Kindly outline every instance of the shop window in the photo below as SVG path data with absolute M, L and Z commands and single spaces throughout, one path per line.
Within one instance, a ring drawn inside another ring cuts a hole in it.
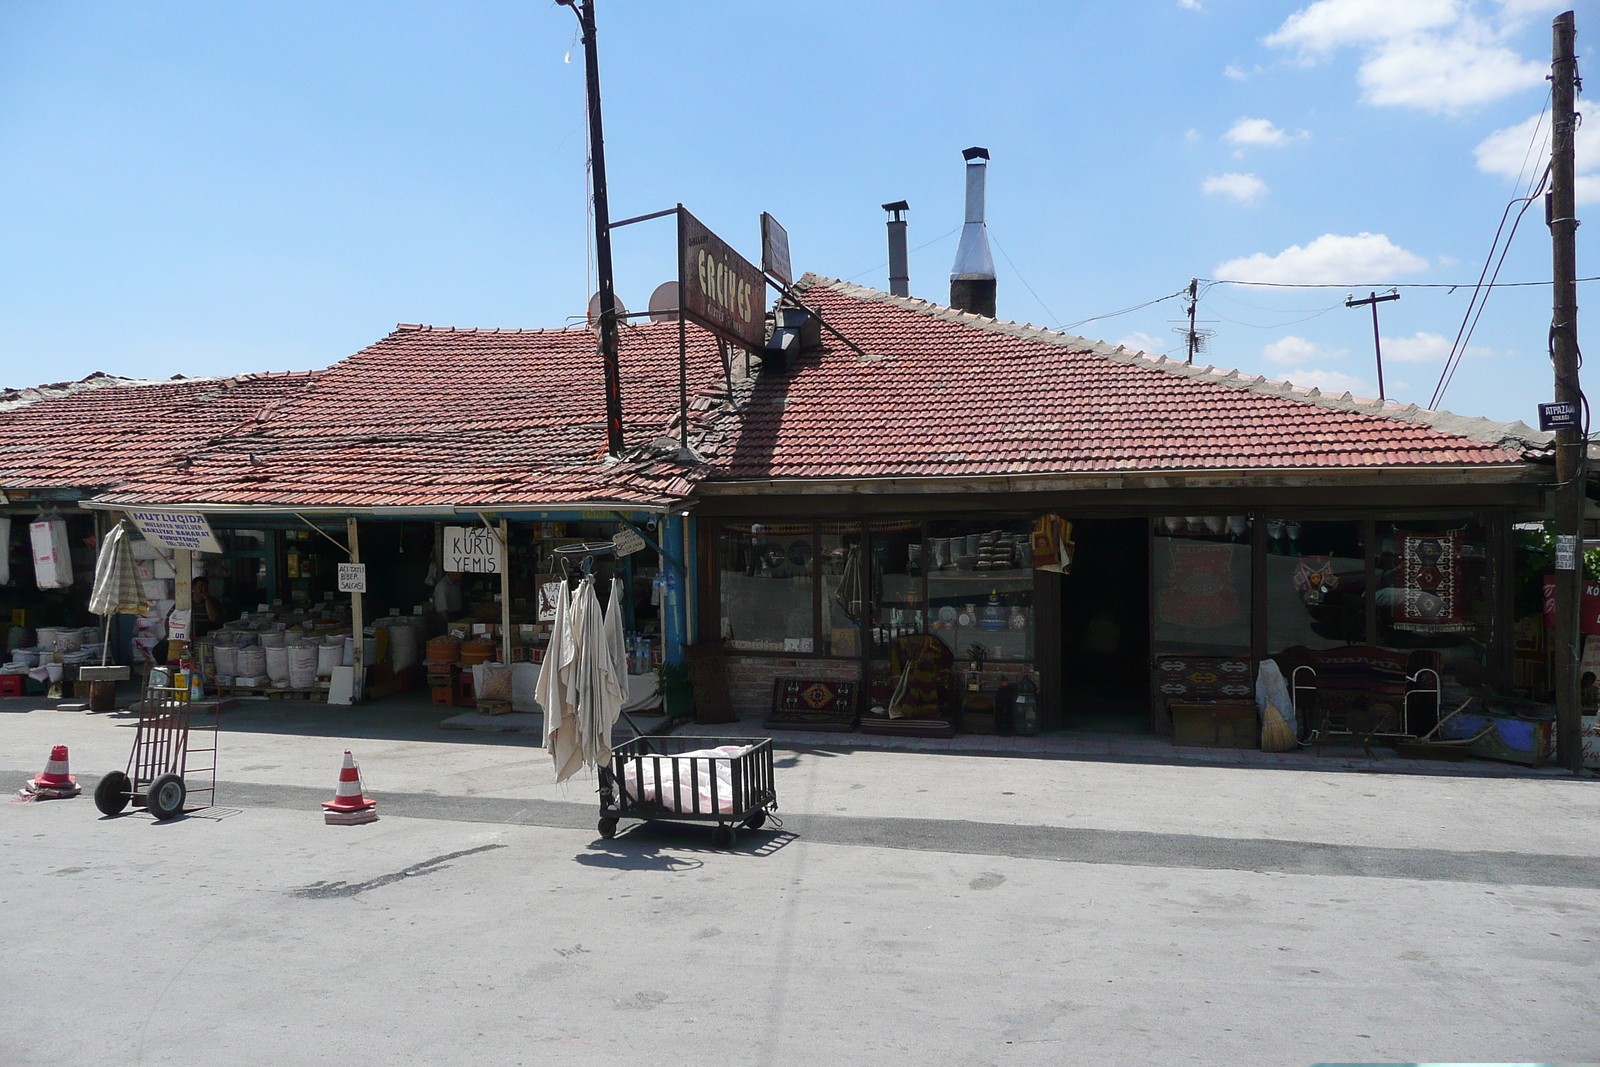
M 1191 516 L 1159 519 L 1152 554 L 1153 640 L 1155 654 L 1248 657 L 1251 649 L 1251 564 L 1250 521 L 1244 516 Z
M 839 657 L 854 658 L 861 654 L 860 631 L 865 612 L 863 597 L 862 538 L 859 532 L 824 532 L 821 536 L 820 565 L 824 624 L 822 636 L 822 653 Z M 845 527 L 824 527 L 825 531 L 850 529 Z
M 721 635 L 730 650 L 811 653 L 815 650 L 813 528 L 810 524 L 768 525 L 726 525 L 718 533 L 718 561 L 721 591 Z
M 924 633 L 926 616 L 923 583 L 923 548 L 921 524 L 912 522 L 872 524 L 870 535 L 871 554 L 870 593 L 872 632 L 872 654 L 878 658 L 888 657 L 891 643 L 900 637 Z
M 1306 521 L 1274 518 L 1266 521 L 1268 538 L 1265 565 L 1268 652 L 1272 655 L 1294 646 L 1319 649 L 1366 643 L 1366 550 L 1360 521 Z
M 1491 642 L 1492 597 L 1487 562 L 1487 549 L 1482 524 L 1465 519 L 1384 522 L 1377 524 L 1377 568 L 1379 580 L 1376 595 L 1380 645 L 1401 650 L 1427 650 L 1447 689 L 1468 690 L 1486 682 L 1487 645 Z
M 1034 639 L 1034 586 L 1030 539 L 1031 525 L 1023 519 L 997 525 L 992 522 L 931 522 L 921 556 L 926 563 L 928 596 L 927 611 L 931 632 L 945 642 L 959 660 L 976 644 L 982 646 L 989 660 L 1032 660 Z

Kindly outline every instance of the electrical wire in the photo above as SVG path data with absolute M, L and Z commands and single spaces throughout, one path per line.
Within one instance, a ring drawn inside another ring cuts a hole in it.
M 1073 330 L 1088 323 L 1121 316 L 1172 299 L 1189 294 L 1187 285 L 1176 292 L 1126 308 L 1120 310 L 1091 317 L 1064 325 L 1062 329 L 1068 331 Z
M 1475 283 L 1395 283 L 1391 282 L 1329 283 L 1291 283 L 1220 279 L 1198 279 L 1209 285 L 1234 285 L 1279 288 L 1314 289 L 1445 289 L 1476 288 Z M 1484 288 L 1541 287 L 1549 287 L 1553 282 L 1545 281 L 1495 283 Z M 1600 281 L 1600 275 L 1575 279 L 1579 283 Z
M 1038 295 L 1000 244 L 991 232 L 990 238 L 1019 278 L 1030 293 L 1050 317 L 1051 322 L 1059 325 L 1060 320 Z
M 908 255 L 926 248 L 943 240 L 958 232 L 963 227 L 957 226 L 944 234 L 909 250 Z M 882 269 L 888 266 L 888 260 L 873 267 L 842 279 L 846 281 L 851 281 Z
M 1222 321 L 1250 328 L 1271 330 L 1285 328 L 1312 320 L 1344 306 L 1342 303 L 1318 310 L 1302 318 L 1282 323 L 1263 325 L 1228 318 L 1222 315 L 1213 308 L 1208 308 L 1209 313 L 1215 316 Z

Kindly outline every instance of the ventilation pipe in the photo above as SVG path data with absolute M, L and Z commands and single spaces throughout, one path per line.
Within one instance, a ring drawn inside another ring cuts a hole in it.
M 985 190 L 987 161 L 990 157 L 988 149 L 972 146 L 961 153 L 966 161 L 966 208 L 964 225 L 951 275 L 950 306 L 955 309 L 990 317 L 996 316 L 996 276 L 987 238 L 985 218 Z
M 890 214 L 887 224 L 889 259 L 889 282 L 891 295 L 905 297 L 909 296 L 908 258 L 907 253 L 907 225 L 903 214 L 909 207 L 907 201 L 902 200 L 881 205 L 883 209 Z

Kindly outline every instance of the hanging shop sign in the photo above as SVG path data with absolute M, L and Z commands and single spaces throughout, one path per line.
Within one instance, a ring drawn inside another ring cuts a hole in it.
M 624 557 L 642 550 L 646 547 L 646 540 L 636 532 L 627 528 L 623 528 L 618 530 L 613 539 L 616 557 Z
M 197 512 L 164 512 L 129 510 L 127 514 L 147 540 L 167 549 L 180 549 L 218 554 L 223 551 L 204 515 Z
M 362 563 L 352 563 L 344 562 L 338 564 L 337 572 L 338 591 L 342 593 L 367 593 L 366 565 Z
M 680 208 L 678 214 L 680 282 L 683 309 L 692 318 L 726 340 L 747 349 L 758 350 L 765 344 L 765 281 L 761 272 L 714 234 L 687 211 Z
M 481 527 L 445 526 L 443 532 L 443 569 L 448 572 L 494 574 L 499 573 L 500 550 L 497 538 L 489 529 Z
M 1584 581 L 1579 606 L 1579 628 L 1581 634 L 1600 635 L 1600 584 Z M 1544 619 L 1546 628 L 1553 630 L 1556 626 L 1555 587 L 1555 577 L 1547 574 L 1544 578 Z
M 762 269 L 782 283 L 786 289 L 793 284 L 788 235 L 786 231 L 770 213 L 763 212 L 761 216 L 762 250 Z

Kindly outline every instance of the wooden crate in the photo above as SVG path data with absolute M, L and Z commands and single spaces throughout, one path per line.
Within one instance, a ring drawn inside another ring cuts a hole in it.
M 1172 703 L 1170 707 L 1174 729 L 1173 742 L 1175 746 L 1192 747 L 1255 749 L 1259 747 L 1260 732 L 1258 711 L 1254 702 L 1218 702 L 1214 703 Z

